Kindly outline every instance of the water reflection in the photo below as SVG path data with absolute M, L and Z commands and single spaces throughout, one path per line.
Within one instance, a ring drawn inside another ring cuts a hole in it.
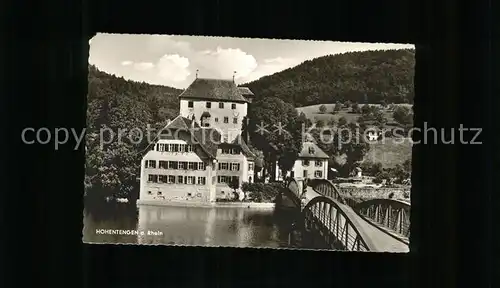
M 150 244 L 165 244 L 215 246 L 250 247 L 289 247 L 288 237 L 293 218 L 292 212 L 277 210 L 267 210 L 248 208 L 219 207 L 215 208 L 189 207 L 167 207 L 145 206 L 136 207 L 132 205 L 122 204 L 108 204 L 98 209 L 86 209 L 84 216 L 84 241 L 94 243 L 127 243 Z M 104 235 L 96 233 L 96 229 L 117 229 L 143 231 L 144 235 Z M 148 235 L 148 232 L 156 233 L 159 235 Z

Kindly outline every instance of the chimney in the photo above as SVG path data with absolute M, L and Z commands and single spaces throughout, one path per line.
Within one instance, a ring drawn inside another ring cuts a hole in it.
M 233 83 L 235 83 L 235 76 L 237 72 L 235 71 L 233 71 L 233 79 L 232 77 Z
M 197 80 L 198 76 L 199 69 L 196 69 L 196 73 L 195 77 Z
M 194 129 L 195 125 L 195 116 L 193 115 L 191 119 L 191 129 Z

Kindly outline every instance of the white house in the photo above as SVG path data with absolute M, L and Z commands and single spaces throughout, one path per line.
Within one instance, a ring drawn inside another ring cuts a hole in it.
M 303 143 L 302 149 L 298 156 L 292 169 L 287 175 L 299 181 L 303 180 L 307 178 L 312 179 L 327 179 L 328 173 L 328 162 L 329 156 L 314 143 L 309 141 Z M 276 167 L 276 180 L 283 180 L 283 176 L 277 164 Z
M 218 198 L 232 197 L 232 191 L 227 184 L 231 181 L 246 182 L 253 182 L 254 161 L 255 157 L 241 137 L 241 126 L 253 93 L 248 88 L 236 86 L 232 80 L 206 79 L 197 78 L 188 88 L 179 95 L 180 101 L 180 115 L 167 125 L 151 148 L 144 156 L 141 163 L 140 192 L 138 203 L 152 203 L 160 201 L 171 200 L 214 202 Z

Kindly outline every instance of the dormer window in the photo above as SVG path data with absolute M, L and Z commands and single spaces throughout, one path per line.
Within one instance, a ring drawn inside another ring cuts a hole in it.
M 316 152 L 315 151 L 314 147 L 309 147 L 308 152 L 310 152 L 308 153 L 312 155 Z
M 223 102 L 219 102 L 219 108 L 222 109 L 224 108 L 224 103 Z

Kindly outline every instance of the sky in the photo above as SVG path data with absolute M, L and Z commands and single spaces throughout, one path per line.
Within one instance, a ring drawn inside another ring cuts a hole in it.
M 186 88 L 196 77 L 205 78 L 232 79 L 234 74 L 236 84 L 246 83 L 297 65 L 305 61 L 327 55 L 337 54 L 354 51 L 397 49 L 414 48 L 414 44 L 358 43 L 323 41 L 285 40 L 221 37 L 134 34 L 104 34 L 100 33 L 90 40 L 90 50 L 89 63 L 96 66 L 99 70 L 132 80 L 182 89 Z

